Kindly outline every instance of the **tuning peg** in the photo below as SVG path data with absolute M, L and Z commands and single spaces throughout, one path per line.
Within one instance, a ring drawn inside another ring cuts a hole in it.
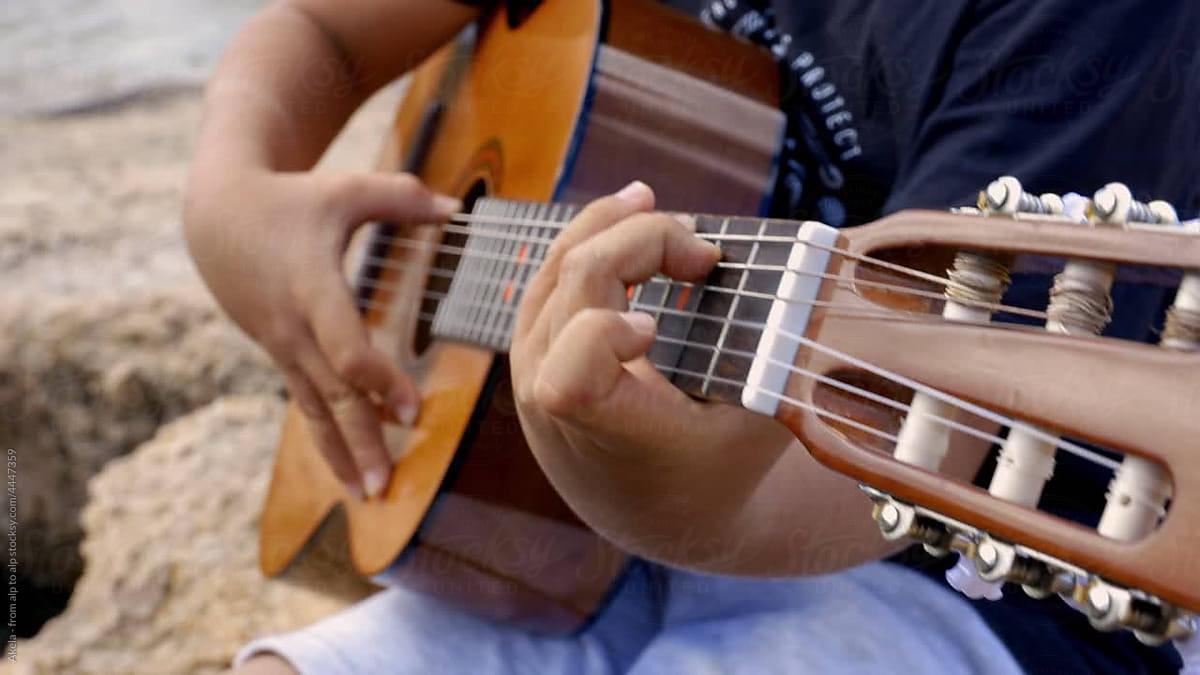
M 1185 273 L 1177 292 L 1172 306 L 1168 312 L 1161 344 L 1166 348 L 1181 351 L 1200 351 L 1200 270 L 1190 270 Z M 1186 235 L 1200 236 L 1200 220 L 1192 220 L 1178 225 Z
M 947 270 L 946 301 L 941 314 L 950 321 L 989 322 L 993 316 L 991 306 L 999 304 L 1011 281 L 1007 261 L 984 251 L 960 250 L 956 255 L 951 269 Z M 952 419 L 957 415 L 955 407 L 917 391 L 911 400 L 908 413 L 899 431 L 893 454 L 899 461 L 936 472 L 950 447 L 950 426 L 938 421 Z M 1024 192 L 1019 181 L 1012 176 L 1004 176 L 993 181 L 978 195 L 978 211 L 985 216 L 994 213 L 1011 214 L 1018 212 L 1047 213 L 1047 208 L 1038 197 Z
M 1123 183 L 1114 182 L 1108 184 L 1095 193 L 1092 200 L 1093 208 L 1091 214 L 1097 222 L 1119 225 L 1130 223 L 1151 223 L 1170 222 L 1175 220 L 1174 209 L 1170 207 L 1170 220 L 1160 220 L 1160 214 L 1149 205 L 1133 199 L 1130 189 Z M 1168 207 L 1171 205 L 1161 202 Z M 1166 215 L 1165 211 L 1161 215 Z
M 1098 580 L 1093 580 L 1091 584 L 1081 589 L 1082 596 L 1081 601 L 1092 626 L 1098 630 L 1107 631 L 1116 630 L 1122 626 L 1123 620 L 1128 614 L 1131 597 L 1128 591 L 1117 588 Z
M 965 556 L 961 554 L 955 566 L 948 570 L 945 575 L 947 583 L 953 588 L 969 598 L 974 599 L 986 599 L 992 601 L 1000 600 L 1003 596 L 1002 583 L 984 580 L 980 577 L 977 567 Z
M 1194 618 L 1189 615 L 1180 615 L 1175 608 L 1137 595 L 1128 589 L 1117 587 L 1094 576 L 1088 584 L 1077 591 L 1076 595 L 1081 601 L 1092 626 L 1098 630 L 1109 631 L 1123 628 L 1132 630 L 1139 641 L 1152 646 L 1156 646 L 1168 640 L 1182 638 L 1194 633 Z
M 1149 203 L 1147 207 L 1151 214 L 1156 218 L 1158 223 L 1165 224 L 1173 224 L 1179 222 L 1176 210 L 1172 204 L 1163 200 L 1155 200 Z
M 926 551 L 932 555 L 939 557 L 948 553 L 955 533 L 942 522 L 919 514 L 913 506 L 901 503 L 887 496 L 876 501 L 873 511 L 873 517 L 880 528 L 881 533 L 885 539 L 894 541 L 906 538 L 911 538 L 923 544 Z
M 1075 192 L 1071 192 L 1062 196 L 1062 201 L 1063 207 L 1061 212 L 1062 216 L 1074 222 L 1081 223 L 1086 223 L 1088 220 L 1088 212 L 1091 206 L 1091 200 L 1084 196 Z
M 1055 195 L 1048 195 L 1052 198 L 1047 202 L 1047 195 L 1039 196 L 1025 192 L 1019 180 L 1012 176 L 1002 176 L 989 184 L 980 194 L 978 208 L 985 213 L 1012 214 L 1019 213 L 1042 214 L 1054 214 L 1055 199 L 1061 211 L 1061 200 Z

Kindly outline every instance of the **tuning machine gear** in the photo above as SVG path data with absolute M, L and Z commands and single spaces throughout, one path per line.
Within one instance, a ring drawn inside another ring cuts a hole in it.
M 1086 570 L 1032 549 L 1000 540 L 988 533 L 923 507 L 902 502 L 886 493 L 867 486 L 859 486 L 873 502 L 872 516 L 887 540 L 913 539 L 937 556 L 953 551 L 961 555 L 958 566 L 966 566 L 975 573 L 952 585 L 971 597 L 998 598 L 993 589 L 1004 583 L 1018 583 L 1029 596 L 1040 599 L 1056 594 L 1088 617 L 1093 626 L 1100 630 L 1129 629 L 1145 644 L 1156 645 L 1169 640 L 1187 641 L 1197 633 L 1197 623 L 1194 615 L 1144 592 L 1116 585 Z

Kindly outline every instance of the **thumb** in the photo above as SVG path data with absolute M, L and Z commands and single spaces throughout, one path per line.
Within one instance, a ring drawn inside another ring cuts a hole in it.
M 442 222 L 450 215 L 462 209 L 462 203 L 458 199 L 432 191 L 418 178 L 411 174 L 364 173 L 347 176 L 335 189 L 335 198 L 345 209 L 350 220 L 356 223 L 371 221 L 385 221 L 400 225 L 409 225 Z
M 636 312 L 619 313 L 611 310 L 585 309 L 574 316 L 554 340 L 539 368 L 533 391 L 534 402 L 545 413 L 562 420 L 577 420 L 592 416 L 614 389 L 622 378 L 631 377 L 623 364 L 646 354 L 654 343 L 655 321 L 650 315 Z

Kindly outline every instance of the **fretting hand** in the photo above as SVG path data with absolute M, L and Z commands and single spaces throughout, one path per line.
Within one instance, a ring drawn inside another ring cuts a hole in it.
M 761 476 L 792 439 L 775 423 L 735 407 L 694 401 L 667 381 L 645 357 L 655 339 L 655 320 L 645 313 L 627 312 L 627 288 L 660 273 L 679 280 L 700 281 L 720 259 L 720 249 L 694 235 L 694 228 L 669 215 L 651 212 L 655 197 L 647 186 L 635 182 L 615 195 L 593 202 L 559 235 L 521 304 L 511 358 L 518 409 L 528 441 L 556 488 L 589 525 L 633 551 L 654 557 L 681 558 L 660 546 L 677 539 L 678 525 L 724 504 L 733 509 L 755 489 Z M 701 476 L 708 453 L 735 453 L 741 456 L 740 468 L 715 479 Z

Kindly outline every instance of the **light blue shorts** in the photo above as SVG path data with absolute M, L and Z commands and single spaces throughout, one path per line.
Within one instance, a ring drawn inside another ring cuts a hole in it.
M 377 674 L 481 674 L 660 675 L 685 673 L 822 674 L 927 673 L 1018 674 L 1022 672 L 1008 651 L 963 598 L 915 572 L 892 564 L 874 563 L 838 574 L 801 579 L 742 579 L 697 574 L 637 562 L 600 616 L 580 634 L 564 638 L 536 635 L 469 615 L 423 595 L 400 589 L 385 590 L 352 607 L 302 630 L 255 640 L 238 654 L 238 665 L 255 653 L 276 652 L 304 675 Z

